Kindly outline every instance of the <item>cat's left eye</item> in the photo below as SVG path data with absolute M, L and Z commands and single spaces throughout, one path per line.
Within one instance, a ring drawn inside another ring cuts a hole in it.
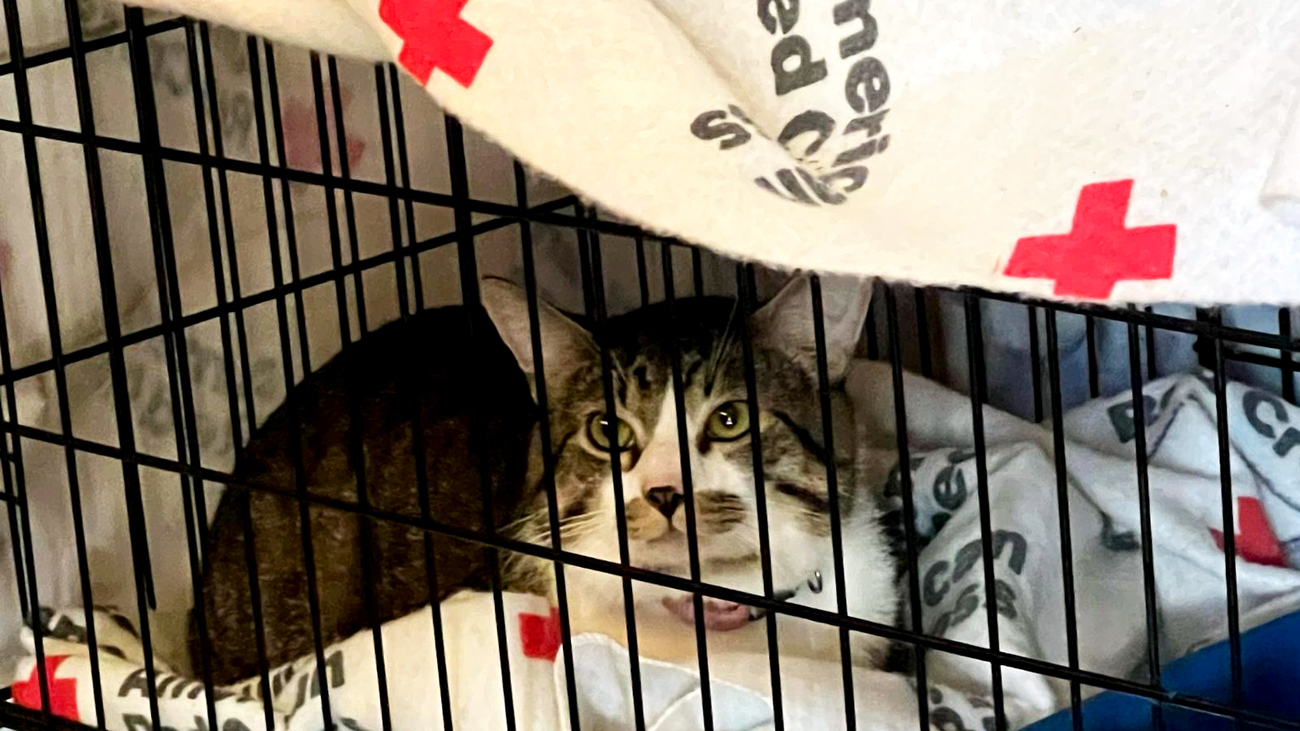
M 624 420 L 615 418 L 616 424 L 612 425 L 601 413 L 595 413 L 588 420 L 588 437 L 597 448 L 606 451 L 612 451 L 610 435 L 615 436 L 618 448 L 622 450 L 629 449 L 635 440 L 635 434 L 631 426 Z
M 747 403 L 739 401 L 731 401 L 723 404 L 713 411 L 706 424 L 706 432 L 709 438 L 718 441 L 730 441 L 738 439 L 748 433 L 750 428 L 750 416 Z

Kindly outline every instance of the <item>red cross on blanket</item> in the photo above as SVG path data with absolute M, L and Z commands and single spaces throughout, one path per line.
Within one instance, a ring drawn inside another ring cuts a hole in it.
M 1269 525 L 1267 516 L 1259 500 L 1254 498 L 1238 497 L 1236 515 L 1238 525 L 1235 534 L 1235 551 L 1240 558 L 1250 562 L 1270 566 L 1287 567 L 1286 557 L 1280 544 Z M 1220 550 L 1224 550 L 1224 537 L 1222 532 L 1211 528 L 1209 530 Z
M 398 59 L 402 65 L 423 84 L 427 84 L 435 68 L 442 70 L 466 89 L 473 84 L 476 75 L 493 43 L 493 39 L 461 18 L 460 13 L 469 0 L 381 0 L 378 11 L 380 19 L 405 41 Z
M 50 710 L 55 716 L 74 721 L 80 721 L 77 702 L 77 678 L 55 679 L 56 672 L 60 665 L 67 659 L 66 655 L 46 656 L 44 663 L 44 673 L 48 682 Z M 41 709 L 42 705 L 40 677 L 42 666 L 36 664 L 27 680 L 14 682 L 12 686 L 12 694 L 14 702 L 23 707 L 31 709 Z
M 1086 185 L 1081 191 L 1071 231 L 1065 234 L 1028 237 L 1019 240 L 1004 273 L 1010 277 L 1047 278 L 1055 281 L 1054 293 L 1058 295 L 1102 299 L 1110 298 L 1115 283 L 1122 280 L 1167 279 L 1172 275 L 1176 238 L 1176 226 L 1171 224 L 1126 228 L 1125 223 L 1133 181 L 1133 179 Z
M 554 661 L 561 645 L 561 636 L 558 609 L 552 608 L 548 616 L 520 612 L 519 617 L 520 640 L 525 657 Z

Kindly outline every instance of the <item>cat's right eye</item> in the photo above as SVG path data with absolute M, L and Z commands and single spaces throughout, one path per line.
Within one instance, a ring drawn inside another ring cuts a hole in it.
M 593 445 L 602 450 L 607 451 L 612 450 L 610 436 L 616 431 L 617 446 L 621 449 L 626 449 L 632 445 L 635 439 L 635 435 L 630 425 L 626 422 L 615 417 L 613 426 L 602 413 L 594 413 L 588 421 L 588 436 Z
M 710 438 L 719 441 L 733 441 L 739 439 L 750 431 L 750 419 L 748 405 L 742 401 L 732 401 L 723 404 L 713 411 L 706 423 L 706 432 Z

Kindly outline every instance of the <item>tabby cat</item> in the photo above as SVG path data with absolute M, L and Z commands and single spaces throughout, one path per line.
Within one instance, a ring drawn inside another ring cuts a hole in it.
M 827 460 L 835 459 L 848 612 L 857 617 L 890 624 L 895 619 L 894 563 L 887 549 L 862 446 L 841 384 L 866 314 L 865 291 L 827 300 L 825 339 L 836 443 L 823 439 L 809 281 L 798 277 L 746 321 L 734 299 L 695 298 L 643 308 L 592 327 L 539 302 L 541 352 L 563 549 L 618 563 L 618 514 L 611 453 L 617 451 L 631 565 L 676 576 L 689 577 L 685 472 L 677 423 L 685 421 L 702 580 L 762 595 L 753 437 L 760 437 L 774 593 L 779 599 L 832 611 L 837 607 Z M 267 661 L 272 667 L 313 650 L 296 488 L 325 499 L 309 507 L 323 640 L 329 642 L 369 626 L 363 563 L 369 564 L 376 622 L 392 619 L 431 601 L 427 555 L 435 555 L 437 600 L 462 588 L 485 588 L 489 572 L 482 549 L 443 536 L 432 537 L 387 521 L 371 520 L 365 542 L 361 520 L 324 503 L 357 500 L 356 473 L 363 473 L 365 498 L 372 508 L 476 530 L 482 528 L 481 480 L 492 489 L 497 526 L 528 542 L 551 543 L 536 402 L 537 376 L 526 297 L 514 284 L 486 279 L 480 296 L 488 317 L 475 310 L 473 338 L 481 356 L 471 360 L 465 308 L 443 308 L 384 328 L 307 379 L 252 439 L 235 470 L 239 482 L 282 484 L 289 494 L 228 490 L 214 521 L 203 584 L 214 681 L 227 682 L 253 675 L 259 668 L 248 565 L 256 565 Z M 641 653 L 682 662 L 694 657 L 693 595 L 637 581 L 633 599 Z M 617 577 L 569 567 L 565 571 L 572 630 L 625 638 L 622 583 Z M 761 610 L 706 598 L 701 604 L 711 652 L 767 650 Z M 781 616 L 781 653 L 838 659 L 836 629 Z M 555 595 L 552 563 L 514 553 L 504 560 L 505 589 Z M 752 339 L 758 410 L 748 409 L 741 333 L 747 325 Z M 867 666 L 882 662 L 886 642 L 854 632 L 854 660 Z M 607 413 L 601 345 L 609 358 L 615 415 Z M 415 467 L 416 441 L 421 443 L 429 494 L 423 498 Z M 295 487 L 295 441 L 301 444 L 302 487 Z M 680 361 L 681 399 L 673 391 L 673 351 Z M 352 408 L 360 415 L 359 434 L 349 438 Z M 421 439 L 415 440 L 410 418 L 418 413 Z M 355 469 L 359 441 L 365 470 Z

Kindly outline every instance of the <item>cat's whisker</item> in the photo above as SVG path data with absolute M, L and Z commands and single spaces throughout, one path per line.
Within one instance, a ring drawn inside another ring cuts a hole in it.
M 560 521 L 561 526 L 576 524 L 580 524 L 586 522 L 593 522 L 604 519 L 612 515 L 613 511 L 606 509 L 593 510 L 577 515 L 566 517 Z
M 569 518 L 560 522 L 560 530 L 563 537 L 570 538 L 577 537 L 594 532 L 610 522 L 610 510 L 599 510 Z
M 536 520 L 537 514 L 528 514 L 507 523 L 501 527 L 500 532 L 510 535 L 515 534 Z
M 705 379 L 711 389 L 722 366 L 732 354 L 733 339 L 737 329 L 736 324 L 740 307 L 740 300 L 738 299 L 734 302 L 718 345 L 712 354 L 705 372 Z
M 735 542 L 739 542 L 744 548 L 758 549 L 760 545 L 759 537 L 756 530 L 752 531 L 740 530 L 732 530 L 726 534 L 728 541 Z
M 544 509 L 528 515 L 509 524 L 505 530 L 516 535 L 519 540 L 536 544 L 549 545 L 551 537 L 550 514 Z M 597 510 L 562 518 L 557 522 L 562 537 L 573 537 L 597 526 L 608 514 L 609 510 Z M 531 532 L 524 532 L 528 528 L 532 528 Z

